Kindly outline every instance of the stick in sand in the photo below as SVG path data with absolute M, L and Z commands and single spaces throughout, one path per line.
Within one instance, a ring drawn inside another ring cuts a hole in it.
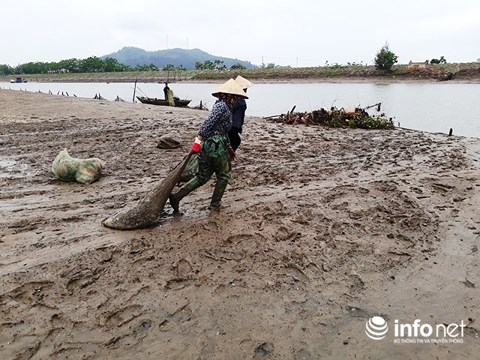
M 102 221 L 102 224 L 106 227 L 119 230 L 129 230 L 150 227 L 156 225 L 166 203 L 172 191 L 179 180 L 182 173 L 192 154 L 189 154 L 158 184 L 141 199 L 134 207 L 121 210 L 120 212 Z

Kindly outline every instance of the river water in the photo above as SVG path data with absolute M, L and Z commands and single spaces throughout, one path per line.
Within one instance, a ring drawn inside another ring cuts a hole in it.
M 454 135 L 480 137 L 480 84 L 435 83 L 294 83 L 256 84 L 248 90 L 249 97 L 247 115 L 256 116 L 267 116 L 285 113 L 296 106 L 295 111 L 312 111 L 320 108 L 341 107 L 351 108 L 357 106 L 364 107 L 381 102 L 381 112 L 392 118 L 396 126 L 431 132 L 448 133 L 452 127 Z M 44 83 L 30 82 L 17 84 L 0 83 L 0 88 L 31 91 L 73 96 L 92 98 L 97 94 L 112 101 L 118 96 L 126 101 L 133 101 L 134 83 Z M 189 106 L 195 106 L 201 102 L 210 109 L 215 99 L 211 94 L 219 85 L 215 83 L 182 83 L 169 84 L 176 96 L 193 100 Z M 163 83 L 138 83 L 136 87 L 136 96 L 163 97 Z M 377 114 L 373 108 L 368 111 L 373 115 Z

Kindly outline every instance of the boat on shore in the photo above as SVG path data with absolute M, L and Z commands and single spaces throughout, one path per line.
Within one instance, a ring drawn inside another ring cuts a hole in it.
M 137 99 L 142 103 L 154 105 L 169 106 L 170 106 L 167 100 L 163 99 L 155 98 L 151 98 L 147 97 L 137 96 Z M 175 108 L 176 107 L 186 107 L 192 101 L 185 99 L 181 99 L 174 97 Z

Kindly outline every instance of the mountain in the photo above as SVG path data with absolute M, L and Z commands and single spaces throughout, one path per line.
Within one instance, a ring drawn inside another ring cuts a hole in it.
M 240 64 L 249 69 L 257 67 L 250 62 L 212 55 L 199 49 L 184 49 L 178 48 L 154 51 L 148 51 L 134 47 L 125 47 L 118 51 L 101 57 L 106 58 L 108 57 L 116 59 L 120 63 L 133 67 L 140 65 L 148 65 L 153 64 L 160 68 L 170 64 L 176 66 L 174 67 L 182 66 L 187 69 L 195 69 L 195 63 L 199 62 L 203 63 L 208 60 L 213 61 L 218 60 L 223 61 L 226 67 L 229 68 L 235 64 Z

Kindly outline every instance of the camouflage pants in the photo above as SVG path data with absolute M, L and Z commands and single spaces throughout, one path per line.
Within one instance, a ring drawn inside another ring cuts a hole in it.
M 227 149 L 228 141 L 226 137 L 218 135 L 204 140 L 202 144 L 202 149 L 199 155 L 198 171 L 194 178 L 189 181 L 184 187 L 188 189 L 190 192 L 203 185 L 209 180 L 214 172 L 216 175 L 216 189 L 222 190 L 224 191 L 227 186 L 230 179 L 231 167 L 231 161 Z

